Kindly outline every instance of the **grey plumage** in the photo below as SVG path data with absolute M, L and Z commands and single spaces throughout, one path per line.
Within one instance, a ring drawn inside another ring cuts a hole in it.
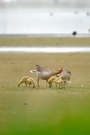
M 71 78 L 71 71 L 67 70 L 68 69 L 63 69 L 61 73 L 60 72 L 60 77 L 64 80 L 68 80 L 68 82 Z
M 37 79 L 37 83 L 38 87 L 40 87 L 39 83 L 39 79 L 47 80 L 45 81 L 47 82 L 50 77 L 54 75 L 58 74 L 62 72 L 62 68 L 55 72 L 53 72 L 46 67 L 44 66 L 36 65 L 36 69 Z

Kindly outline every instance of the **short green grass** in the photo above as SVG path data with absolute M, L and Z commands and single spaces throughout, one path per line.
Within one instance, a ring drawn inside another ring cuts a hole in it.
M 39 135 L 43 134 L 48 135 L 50 134 L 55 135 L 63 134 L 61 135 L 73 135 L 71 134 L 77 135 L 75 134 L 82 135 L 86 134 L 85 135 L 90 133 L 90 105 L 90 89 L 89 91 L 90 85 L 87 87 L 76 86 L 78 87 L 72 86 L 72 84 L 65 89 L 67 90 L 60 89 L 53 87 L 52 89 L 46 88 L 37 89 L 26 87 L 23 85 L 19 88 L 14 84 L 7 83 L 7 88 L 5 85 L 1 92 L 0 90 L 0 134 L 5 135 L 14 135 L 18 134 L 23 135 L 27 135 L 31 134 L 35 135 Z
M 16 134 L 23 135 L 89 135 L 90 133 L 90 72 L 89 74 L 90 68 L 90 55 L 89 53 L 85 54 L 74 53 L 75 54 L 0 54 L 0 72 L 1 70 L 0 77 L 0 135 L 18 135 Z M 25 87 L 23 83 L 19 89 L 17 86 L 19 81 L 24 75 L 28 75 L 32 77 L 36 80 L 36 78 L 35 74 L 30 74 L 29 70 L 35 68 L 35 63 L 39 64 L 44 65 L 53 70 L 54 71 L 61 67 L 64 67 L 68 69 L 72 72 L 71 83 L 67 86 L 65 90 L 63 89 L 56 88 L 54 84 L 50 90 L 50 88 L 46 88 L 45 81 L 40 81 L 41 89 L 37 89 L 39 88 Z

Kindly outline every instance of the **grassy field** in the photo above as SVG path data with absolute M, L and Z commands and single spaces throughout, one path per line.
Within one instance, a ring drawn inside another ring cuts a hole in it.
M 16 134 L 23 135 L 89 135 L 90 133 L 90 54 L 88 53 L 80 53 L 82 54 L 76 53 L 71 53 L 69 54 L 0 54 L 0 135 L 18 135 Z M 61 67 L 69 69 L 72 73 L 71 82 L 72 83 L 68 85 L 65 90 L 57 88 L 53 85 L 54 86 L 50 89 L 51 88 L 46 88 L 45 81 L 40 80 L 41 87 L 39 90 L 36 86 L 36 88 L 28 87 L 23 86 L 22 84 L 20 88 L 17 87 L 19 81 L 24 75 L 28 75 L 32 77 L 36 80 L 36 78 L 35 74 L 33 74 L 29 73 L 30 69 L 35 69 L 35 64 L 39 64 L 47 66 L 49 68 L 54 71 Z
M 70 45 L 68 46 L 74 46 L 72 45 L 76 46 L 80 45 L 78 46 L 86 46 L 84 45 L 90 46 L 90 38 L 88 37 L 82 37 L 84 38 L 80 37 L 82 38 L 78 37 L 41 37 L 43 38 L 38 37 L 40 38 L 36 37 L 31 38 L 29 37 L 25 37 L 21 38 L 23 37 L 17 37 L 19 38 L 15 37 L 4 38 L 0 37 L 0 46 L 19 46 L 17 45 L 22 46 L 37 46 L 35 45 L 42 46 L 59 46 L 61 45 L 66 46 Z

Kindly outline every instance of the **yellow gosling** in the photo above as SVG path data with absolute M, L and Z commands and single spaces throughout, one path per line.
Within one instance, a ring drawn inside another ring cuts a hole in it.
M 48 79 L 49 88 L 53 87 L 52 86 L 53 81 L 54 83 L 55 77 L 56 76 L 53 76 Z
M 59 86 L 59 88 L 64 88 L 65 90 L 65 84 L 63 79 L 59 76 L 60 77 L 56 77 L 54 81 L 55 85 L 56 83 L 56 88 L 58 84 Z
M 29 83 L 29 87 L 32 83 L 34 89 L 35 85 L 35 83 L 34 79 L 28 76 L 23 76 L 25 77 L 21 77 L 23 78 L 19 81 L 18 86 L 19 88 L 20 86 L 20 85 L 24 83 L 26 87 Z

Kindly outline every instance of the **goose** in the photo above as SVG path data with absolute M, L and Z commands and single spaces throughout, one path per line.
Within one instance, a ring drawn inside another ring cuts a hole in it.
M 64 88 L 65 90 L 65 84 L 63 79 L 59 76 L 60 77 L 56 77 L 54 81 L 55 85 L 56 83 L 56 88 L 58 84 L 59 86 L 59 88 Z
M 56 77 L 55 76 L 51 76 L 48 80 L 49 88 L 51 88 L 53 83 L 54 82 Z
M 19 81 L 18 86 L 19 88 L 21 84 L 24 83 L 25 83 L 26 87 L 28 83 L 30 85 L 28 86 L 33 85 L 33 89 L 35 87 L 35 83 L 34 79 L 28 76 L 23 76 L 25 77 L 21 77 L 23 78 Z
M 37 80 L 37 87 L 41 87 L 40 86 L 39 80 L 41 80 L 39 79 L 46 80 L 46 85 L 48 82 L 48 80 L 51 76 L 56 75 L 62 72 L 62 68 L 58 70 L 55 72 L 53 72 L 46 67 L 44 66 L 36 65 L 36 70 L 29 71 L 32 72 L 32 71 L 36 72 Z
M 63 81 L 64 79 L 64 84 L 67 84 L 65 83 L 70 82 L 71 76 L 71 71 L 67 70 L 68 69 L 63 69 L 62 72 L 57 75 L 58 76 L 60 76 Z

